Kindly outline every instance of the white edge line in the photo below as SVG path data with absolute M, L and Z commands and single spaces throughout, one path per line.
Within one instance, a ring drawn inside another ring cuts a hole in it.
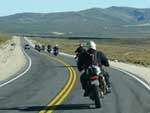
M 142 80 L 134 75 L 120 68 L 119 68 L 112 66 L 111 65 L 112 68 L 120 71 L 126 74 L 135 79 L 143 85 L 150 91 L 150 86 Z M 76 56 L 65 53 L 62 53 L 60 54 L 66 56 L 70 57 L 74 57 Z
M 122 69 L 114 67 L 115 66 L 111 66 L 112 68 L 120 71 L 126 74 L 135 79 L 142 84 L 149 90 L 150 90 L 150 86 L 142 80 L 134 75 Z
M 31 67 L 32 63 L 32 60 L 31 59 L 23 49 L 22 48 L 23 52 L 29 61 L 29 63 L 28 67 L 25 71 L 14 78 L 4 83 L 0 84 L 0 87 L 2 87 L 16 80 L 21 77 L 28 72 Z

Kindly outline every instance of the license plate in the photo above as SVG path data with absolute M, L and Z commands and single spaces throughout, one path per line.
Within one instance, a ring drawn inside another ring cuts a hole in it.
M 90 83 L 93 85 L 99 85 L 99 81 L 97 80 L 95 80 Z

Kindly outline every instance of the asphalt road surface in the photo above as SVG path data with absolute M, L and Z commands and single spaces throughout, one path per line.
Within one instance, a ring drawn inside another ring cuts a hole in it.
M 112 93 L 106 95 L 102 101 L 102 108 L 98 109 L 94 109 L 94 103 L 87 97 L 83 97 L 83 93 L 79 79 L 80 75 L 76 68 L 76 64 L 73 58 L 68 57 L 59 55 L 57 58 L 62 60 L 56 60 L 53 55 L 46 55 L 46 53 L 40 53 L 33 49 L 25 50 L 32 60 L 32 65 L 29 71 L 24 75 L 18 79 L 0 88 L 0 113 L 52 113 L 50 112 L 59 113 L 116 113 L 150 113 L 150 93 L 143 85 L 127 75 L 111 68 L 105 68 L 110 74 L 110 78 L 112 86 Z M 62 93 L 64 99 L 59 98 L 57 104 L 52 104 L 63 89 L 65 93 Z M 64 90 L 66 85 L 70 79 L 70 84 L 67 86 L 71 86 L 73 88 Z M 71 92 L 66 93 L 69 89 Z M 72 82 L 76 80 L 75 84 Z M 75 71 L 73 71 L 76 70 L 76 74 Z

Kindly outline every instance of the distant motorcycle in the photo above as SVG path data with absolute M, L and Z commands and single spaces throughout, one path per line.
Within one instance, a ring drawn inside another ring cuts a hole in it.
M 40 45 L 35 45 L 35 49 L 40 52 L 41 50 L 41 49 Z
M 45 45 L 42 45 L 41 50 L 45 51 Z
M 53 53 L 56 57 L 58 54 L 58 50 L 54 50 L 54 53 Z
M 47 52 L 50 53 L 51 53 L 51 49 L 47 49 Z
M 58 46 L 55 46 L 53 49 L 53 53 L 56 57 L 59 53 L 59 49 Z
M 91 66 L 90 65 L 86 71 L 87 77 L 88 75 L 87 88 L 86 87 L 88 94 L 89 98 L 95 102 L 95 104 L 96 108 L 100 108 L 101 106 L 101 98 L 103 98 L 106 91 L 106 84 L 103 76 L 99 67 L 94 65 Z
M 51 53 L 52 49 L 51 45 L 48 45 L 47 48 L 47 52 L 50 53 Z

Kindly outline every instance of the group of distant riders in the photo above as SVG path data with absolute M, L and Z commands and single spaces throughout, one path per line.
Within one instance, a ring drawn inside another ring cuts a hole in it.
M 41 51 L 45 51 L 45 49 L 48 53 L 52 53 L 52 51 L 54 55 L 57 56 L 59 53 L 59 48 L 57 44 L 53 47 L 51 45 L 47 45 L 47 47 L 44 45 L 40 45 L 36 44 L 35 47 L 36 50 L 40 52 Z

